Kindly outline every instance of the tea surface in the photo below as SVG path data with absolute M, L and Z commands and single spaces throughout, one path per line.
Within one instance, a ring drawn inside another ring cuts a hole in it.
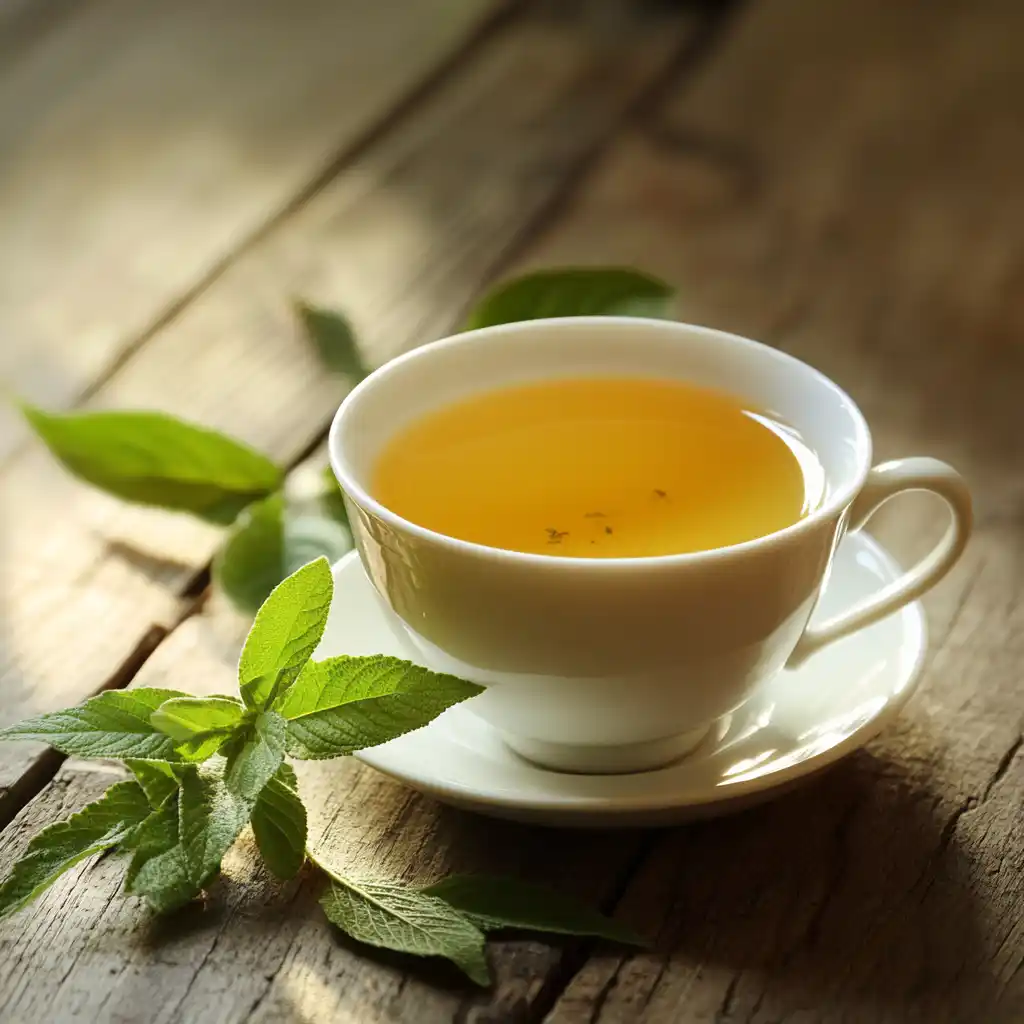
M 728 394 L 677 381 L 637 378 L 580 378 L 517 386 L 483 393 L 432 412 L 403 429 L 383 451 L 375 468 L 372 491 L 379 501 L 403 518 L 439 533 L 493 547 L 540 554 L 596 558 L 653 556 L 718 548 L 762 536 L 792 524 L 816 506 L 823 494 L 823 473 L 815 456 L 794 431 Z

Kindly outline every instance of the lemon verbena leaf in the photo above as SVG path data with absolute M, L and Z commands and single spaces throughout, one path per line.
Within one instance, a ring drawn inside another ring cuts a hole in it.
M 323 633 L 333 594 L 333 578 L 327 558 L 321 557 L 299 569 L 275 587 L 257 614 L 244 646 L 239 663 L 239 681 L 242 697 L 249 708 L 263 709 L 284 696 L 317 646 Z

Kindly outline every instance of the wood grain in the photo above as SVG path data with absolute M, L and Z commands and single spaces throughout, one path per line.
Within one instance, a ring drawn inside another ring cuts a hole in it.
M 1024 135 L 1024 66 L 1018 58 L 1024 8 L 999 0 L 970 5 L 775 0 L 747 7 L 722 50 L 645 127 L 608 155 L 561 221 L 529 255 L 530 264 L 579 259 L 636 263 L 679 284 L 681 317 L 762 338 L 813 362 L 851 391 L 872 422 L 879 457 L 924 453 L 946 458 L 965 472 L 976 494 L 979 527 L 962 565 L 926 602 L 934 639 L 923 685 L 897 726 L 804 792 L 738 818 L 667 833 L 630 887 L 620 909 L 636 927 L 661 933 L 657 954 L 590 960 L 545 1019 L 552 1024 L 688 1024 L 692 1022 L 1009 1022 L 1024 1019 L 1024 762 L 1021 752 L 1024 534 L 1024 357 L 1020 287 L 1024 277 Z M 871 528 L 908 561 L 934 542 L 943 518 L 930 501 L 907 498 L 886 509 Z
M 454 1020 L 524 1021 L 534 1018 L 560 971 L 585 956 L 583 943 L 510 939 L 489 944 L 496 982 L 493 992 L 477 991 L 444 964 L 376 953 L 354 945 L 329 926 L 316 902 L 323 881 L 309 864 L 295 882 L 280 886 L 261 867 L 251 837 L 246 833 L 225 861 L 225 876 L 204 901 L 165 920 L 154 919 L 141 901 L 118 892 L 125 863 L 114 856 L 76 868 L 21 914 L 0 924 L 0 1019 L 131 1024 L 206 1024 L 251 1021 L 335 1021 L 359 1024 L 394 1021 L 440 1024 Z M 514 873 L 563 887 L 590 901 L 612 900 L 644 840 L 636 833 L 557 835 L 550 831 L 494 822 L 437 806 L 350 759 L 297 764 L 302 795 L 311 812 L 310 843 L 343 869 L 427 883 L 452 870 Z M 186 676 L 197 693 L 230 692 L 236 688 L 235 666 L 242 624 L 220 605 L 187 621 L 147 663 L 137 679 L 139 685 L 167 685 Z M 0 836 L 0 873 L 4 872 L 36 829 L 95 797 L 114 779 L 115 767 L 68 761 L 55 780 Z
M 345 387 L 324 373 L 297 333 L 289 304 L 296 293 L 346 309 L 375 361 L 446 332 L 519 240 L 561 194 L 578 169 L 617 127 L 622 117 L 692 37 L 696 22 L 687 14 L 624 2 L 601 6 L 602 18 L 592 18 L 587 5 L 532 8 L 498 32 L 412 116 L 382 138 L 221 276 L 213 286 L 156 335 L 98 391 L 90 406 L 158 407 L 229 431 L 285 462 L 295 461 L 322 432 Z M 181 517 L 129 508 L 69 480 L 39 446 L 20 454 L 0 476 L 0 668 L 7 697 L 0 714 L 4 722 L 76 702 L 107 683 L 152 629 L 170 629 L 182 612 L 181 596 L 217 547 L 219 532 Z M 0 791 L 20 779 L 39 753 L 8 744 L 0 746 Z
M 304 0 L 286 5 L 272 0 L 186 0 L 170 4 L 140 4 L 125 0 L 101 0 L 62 8 L 17 9 L 0 22 L 0 260 L 0 378 L 27 398 L 49 406 L 68 406 L 144 333 L 276 216 L 344 151 L 366 133 L 494 12 L 493 0 L 429 0 L 411 5 L 395 0 L 365 4 L 349 0 Z M 0 413 L 0 459 L 26 434 L 5 408 Z M 27 38 L 29 17 L 46 25 Z M 6 49 L 4 34 L 17 35 Z

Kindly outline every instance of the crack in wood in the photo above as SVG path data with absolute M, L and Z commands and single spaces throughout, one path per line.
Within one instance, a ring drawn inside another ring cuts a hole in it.
M 985 786 L 978 802 L 978 806 L 985 805 L 995 787 L 1001 782 L 1024 743 L 1024 734 L 1018 734 L 999 760 L 995 769 Z
M 618 982 L 620 972 L 625 962 L 624 958 L 620 960 L 599 990 L 595 997 L 587 1019 L 587 1024 L 598 1024 L 609 996 L 616 986 Z
M 661 981 L 669 968 L 671 960 L 670 956 L 666 953 L 662 958 L 657 972 L 651 984 L 645 993 L 642 1008 L 645 1009 L 651 1002 L 656 992 Z
M 66 756 L 51 748 L 46 748 L 18 778 L 6 788 L 0 788 L 0 831 L 6 828 L 21 809 L 53 780 Z
M 767 988 L 762 988 L 752 1006 L 748 1019 L 751 1023 L 755 1020 L 767 996 Z
M 1010 988 L 1017 976 L 1021 972 L 1024 967 L 1024 955 L 1023 953 L 1014 969 L 1001 987 L 999 998 L 1000 1002 Z M 1020 1018 L 1015 1018 L 1015 1024 L 1019 1021 Z
M 238 916 L 237 904 L 232 903 L 218 921 L 216 931 L 195 966 L 190 968 L 190 975 L 183 991 L 173 1004 L 173 1008 L 162 1015 L 160 1019 L 168 1021 L 187 1021 L 191 1018 L 180 1010 L 203 977 L 203 972 Z M 294 946 L 296 936 L 292 936 L 282 952 L 274 970 L 263 974 L 265 984 L 253 1001 L 244 1019 L 248 1020 L 273 992 L 276 980 L 288 962 Z M 291 909 L 300 898 L 305 896 L 312 887 L 322 884 L 318 875 L 312 871 L 307 863 L 298 877 L 285 903 L 285 909 Z M 116 984 L 111 984 L 104 1000 L 96 1010 L 95 1016 L 98 1020 L 100 1013 L 116 995 Z M 122 976 L 130 970 L 135 961 L 133 955 L 124 960 L 120 974 Z M 107 904 L 122 896 L 121 892 L 113 892 Z
M 169 1018 L 173 1019 L 174 1015 L 189 996 L 201 974 L 203 969 L 218 946 L 234 914 L 230 912 L 224 918 L 222 925 L 204 953 L 198 965 L 193 972 L 191 977 L 182 994 L 171 1010 Z M 270 991 L 268 985 L 265 991 Z
M 980 794 L 971 793 L 966 795 L 948 817 L 940 833 L 932 863 L 944 853 L 951 843 L 962 818 L 981 808 L 989 799 L 993 791 L 1003 779 L 1024 744 L 1024 734 L 1018 734 L 1004 752 L 987 780 Z
M 728 1020 L 731 1015 L 736 992 L 741 977 L 739 973 L 735 973 L 730 979 L 718 1010 L 715 1015 L 715 1022 Z
M 545 981 L 534 1000 L 524 1024 L 541 1024 L 555 1006 L 573 980 L 585 966 L 594 947 L 593 942 L 581 942 L 568 949 L 563 955 L 555 969 Z M 614 880 L 608 895 L 600 904 L 601 911 L 612 917 L 625 895 L 633 879 L 663 839 L 664 834 L 660 832 L 649 832 L 643 838 L 634 854 L 628 859 Z M 628 956 L 623 956 L 615 967 L 615 975 L 628 960 Z M 594 1024 L 598 1018 L 592 1017 L 590 1024 Z
M 976 803 L 978 798 L 971 794 L 964 798 L 949 816 L 944 824 L 939 836 L 933 861 L 942 855 L 950 845 L 960 820 Z M 933 865 L 929 864 L 926 874 L 930 875 Z
M 68 964 L 59 981 L 56 989 L 55 998 L 62 991 L 84 954 L 88 952 L 88 948 L 83 946 L 73 956 L 68 958 Z M 115 900 L 121 898 L 122 894 L 117 890 L 109 892 L 104 903 L 104 913 Z M 103 858 L 99 858 L 88 865 L 83 874 L 94 868 Z

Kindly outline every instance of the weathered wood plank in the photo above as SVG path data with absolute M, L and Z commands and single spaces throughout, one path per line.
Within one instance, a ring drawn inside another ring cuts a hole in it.
M 378 360 L 445 332 L 519 239 L 561 193 L 582 163 L 615 129 L 623 115 L 693 35 L 695 20 L 687 13 L 623 2 L 592 22 L 587 5 L 534 8 L 496 33 L 416 115 L 363 153 L 353 165 L 230 269 L 200 299 L 148 342 L 95 396 L 92 406 L 158 407 L 228 430 L 285 461 L 295 460 L 322 431 L 342 393 L 341 385 L 324 374 L 295 332 L 289 298 L 298 292 L 349 311 L 371 355 Z M 0 518 L 4 525 L 0 557 L 0 667 L 7 696 L 0 715 L 3 722 L 74 702 L 101 687 L 153 625 L 169 627 L 180 612 L 179 596 L 216 547 L 219 532 L 183 518 L 126 507 L 70 481 L 38 446 L 17 456 L 0 478 Z M 0 746 L 0 789 L 20 777 L 35 757 L 25 747 Z
M 432 0 L 422 3 L 309 0 L 284 5 L 274 0 L 222 0 L 149 5 L 123 0 L 102 0 L 51 11 L 20 9 L 5 31 L 20 38 L 4 49 L 4 20 L 0 20 L 0 261 L 0 378 L 37 403 L 62 406 L 72 403 L 127 347 L 281 211 L 346 149 L 373 127 L 499 7 L 491 0 Z M 6 408 L 0 410 L 0 459 L 25 435 Z M 50 22 L 26 42 L 23 24 L 30 16 Z
M 610 154 L 563 220 L 529 255 L 532 263 L 582 259 L 636 263 L 679 283 L 682 317 L 766 339 L 816 364 L 852 391 L 874 426 L 879 457 L 925 452 L 949 459 L 968 475 L 976 494 L 980 525 L 962 566 L 927 602 L 934 643 L 923 685 L 896 727 L 804 792 L 738 818 L 667 833 L 626 894 L 621 911 L 636 927 L 661 933 L 657 954 L 595 959 L 574 979 L 546 1019 L 551 1024 L 687 1024 L 691 1022 L 1004 1022 L 1024 1020 L 1024 758 L 1021 754 L 1021 666 L 1024 662 L 1024 430 L 1020 284 L 1024 277 L 1024 136 L 1009 127 L 1024 123 L 1024 68 L 1018 55 L 1024 9 L 1006 0 L 963 5 L 774 0 L 747 8 L 722 50 L 648 126 Z M 905 559 L 918 554 L 936 536 L 942 517 L 928 501 L 904 500 L 880 515 L 875 531 Z
M 565 957 L 576 957 L 582 944 L 520 940 L 497 941 L 491 946 L 496 982 L 493 992 L 480 992 L 444 965 L 367 952 L 344 940 L 328 925 L 316 901 L 323 882 L 309 865 L 295 883 L 277 885 L 261 867 L 250 837 L 244 837 L 225 861 L 226 878 L 212 890 L 207 901 L 164 921 L 154 918 L 139 899 L 124 899 L 118 891 L 125 864 L 112 857 L 73 870 L 27 910 L 0 925 L 0 1019 L 131 1024 L 330 1020 L 366 1024 L 382 1021 L 449 1022 L 456 1019 L 528 1021 Z M 592 901 L 611 897 L 644 839 L 635 833 L 579 834 L 554 841 L 552 832 L 489 821 L 439 807 L 350 759 L 297 765 L 303 796 L 312 813 L 311 840 L 318 849 L 324 841 L 338 867 L 425 882 L 452 870 L 506 871 L 556 883 Z M 168 685 L 185 677 L 197 692 L 229 692 L 236 687 L 234 667 L 240 636 L 237 621 L 223 609 L 188 620 L 147 663 L 137 680 L 140 685 Z M 0 872 L 4 871 L 38 827 L 96 797 L 112 781 L 111 768 L 69 761 L 55 780 L 0 836 Z

